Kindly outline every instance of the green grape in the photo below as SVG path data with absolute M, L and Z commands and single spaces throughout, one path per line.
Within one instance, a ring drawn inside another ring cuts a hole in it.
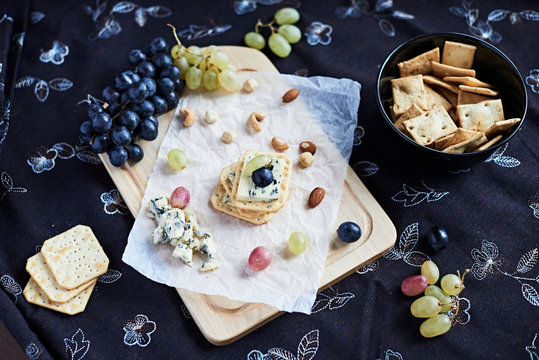
M 452 298 L 448 295 L 441 289 L 437 286 L 435 285 L 429 285 L 425 290 L 424 294 L 427 296 L 432 296 L 438 299 L 441 304 L 441 308 L 440 312 L 447 312 L 451 310 L 453 303 L 451 302 L 453 302 Z
M 186 74 L 190 67 L 190 65 L 188 61 L 185 57 L 181 57 L 179 58 L 174 60 L 173 64 L 179 68 L 180 70 L 180 79 L 185 80 Z
M 258 50 L 262 50 L 265 46 L 265 41 L 264 37 L 260 34 L 256 32 L 248 32 L 244 37 L 244 41 L 246 45 L 250 47 Z
M 210 59 L 211 63 L 221 70 L 224 70 L 229 64 L 229 60 L 228 56 L 224 53 L 220 51 L 214 51 Z
M 274 53 L 278 56 L 284 58 L 288 56 L 290 54 L 291 50 L 291 46 L 287 40 L 281 35 L 277 33 L 274 33 L 269 37 L 268 42 L 269 47 L 273 53 Z
M 199 64 L 202 59 L 202 49 L 197 46 L 192 45 L 187 48 L 188 51 L 185 51 L 185 55 L 184 55 L 190 64 L 195 66 Z
M 297 255 L 302 253 L 305 251 L 307 244 L 307 236 L 304 234 L 300 232 L 293 232 L 290 236 L 288 241 L 288 245 L 289 249 L 292 253 Z
M 427 277 L 428 283 L 430 285 L 434 284 L 438 281 L 439 277 L 439 270 L 437 266 L 434 262 L 429 260 L 430 261 L 425 261 L 421 267 L 421 275 L 423 275 Z
M 464 287 L 462 280 L 457 275 L 453 274 L 446 274 L 441 280 L 441 287 L 446 294 L 451 295 L 456 295 L 460 294 L 460 293 Z
M 182 170 L 187 166 L 188 162 L 187 156 L 186 155 L 182 150 L 176 149 L 172 149 L 168 152 L 167 156 L 167 160 L 169 164 L 173 169 L 178 170 Z
M 266 165 L 270 162 L 270 160 L 268 156 L 264 154 L 262 154 L 253 158 L 248 161 L 245 167 L 246 174 L 250 174 L 256 170 Z
M 298 11 L 296 9 L 288 7 L 286 7 L 277 11 L 274 16 L 276 21 L 278 25 L 290 24 L 294 24 L 295 23 L 300 19 L 300 15 Z
M 420 332 L 423 337 L 429 338 L 441 335 L 447 332 L 451 327 L 451 322 L 448 316 L 444 314 L 438 314 L 426 320 L 421 324 L 420 328 Z
M 171 57 L 175 60 L 183 56 L 183 51 L 184 53 L 183 47 L 179 47 L 181 46 L 177 44 L 173 46 L 171 50 Z
M 202 79 L 202 71 L 196 67 L 192 65 L 187 71 L 185 79 L 187 87 L 191 89 L 196 89 L 200 87 Z
M 205 71 L 202 77 L 202 81 L 204 85 L 207 90 L 212 91 L 216 90 L 219 88 L 220 84 L 219 85 L 218 71 L 213 68 L 210 68 Z
M 301 37 L 301 30 L 297 27 L 295 25 L 285 24 L 287 25 L 283 25 L 278 28 L 278 33 L 284 37 L 290 44 L 294 44 L 300 41 Z
M 240 86 L 240 85 L 236 72 L 228 68 L 226 68 L 220 73 L 218 78 L 221 85 L 225 90 L 231 92 L 235 92 L 239 90 Z
M 439 301 L 436 297 L 430 296 L 424 296 L 419 298 L 413 302 L 410 309 L 413 316 L 419 318 L 429 318 L 436 315 L 440 312 L 441 308 Z
M 204 57 L 197 67 L 203 72 L 206 70 L 208 64 L 208 60 L 205 58 Z

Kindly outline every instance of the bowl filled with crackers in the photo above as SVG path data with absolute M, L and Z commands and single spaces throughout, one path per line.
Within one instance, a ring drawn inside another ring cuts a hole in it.
M 508 57 L 489 43 L 468 35 L 455 33 L 440 33 L 419 36 L 402 44 L 392 51 L 380 68 L 377 81 L 377 98 L 379 107 L 384 118 L 400 139 L 431 159 L 459 160 L 484 158 L 511 140 L 521 127 L 527 108 L 527 97 L 525 85 L 516 67 Z

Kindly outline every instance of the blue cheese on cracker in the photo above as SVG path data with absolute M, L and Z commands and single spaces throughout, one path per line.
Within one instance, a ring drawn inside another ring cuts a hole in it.
M 254 158 L 257 154 L 250 154 L 245 157 L 236 195 L 236 199 L 242 201 L 249 201 L 253 202 L 260 201 L 270 202 L 279 199 L 279 192 L 283 178 L 283 175 L 285 162 L 281 159 L 273 157 L 271 158 L 269 167 L 273 174 L 273 182 L 269 185 L 265 187 L 259 187 L 255 185 L 252 179 L 252 173 L 248 173 L 245 169 L 247 164 L 250 159 Z

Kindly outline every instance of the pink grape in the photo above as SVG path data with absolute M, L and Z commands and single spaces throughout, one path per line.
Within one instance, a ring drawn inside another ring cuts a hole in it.
M 418 275 L 414 276 L 411 276 L 403 280 L 401 285 L 401 289 L 404 294 L 408 296 L 415 296 L 421 294 L 427 288 L 428 284 L 428 280 L 426 276 L 422 275 Z
M 173 192 L 170 198 L 170 205 L 174 208 L 184 209 L 185 208 L 189 205 L 190 199 L 190 194 L 188 190 L 186 188 L 182 187 L 177 187 Z
M 272 253 L 266 247 L 262 246 L 257 246 L 251 253 L 249 257 L 249 262 L 248 260 L 249 267 L 255 271 L 259 271 L 263 270 L 268 267 L 271 263 L 272 259 Z

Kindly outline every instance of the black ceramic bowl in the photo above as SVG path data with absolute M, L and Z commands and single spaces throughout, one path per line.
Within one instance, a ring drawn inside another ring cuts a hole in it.
M 527 95 L 525 85 L 519 72 L 511 60 L 497 48 L 486 42 L 468 35 L 456 33 L 435 33 L 416 37 L 402 44 L 392 51 L 382 65 L 377 78 L 377 100 L 379 108 L 385 120 L 399 139 L 409 145 L 403 145 L 409 149 L 414 148 L 416 153 L 422 159 L 453 163 L 473 163 L 484 159 L 497 149 L 511 140 L 519 130 L 522 125 L 527 109 Z M 390 114 L 389 101 L 392 97 L 392 93 L 390 80 L 400 76 L 397 63 L 408 60 L 438 46 L 441 53 L 446 40 L 473 45 L 477 47 L 472 68 L 476 71 L 476 78 L 491 84 L 500 91 L 500 95 L 492 98 L 502 98 L 505 119 L 520 118 L 520 123 L 512 129 L 508 131 L 500 141 L 488 149 L 476 152 L 464 153 L 446 153 L 420 145 L 399 131 L 393 124 Z

